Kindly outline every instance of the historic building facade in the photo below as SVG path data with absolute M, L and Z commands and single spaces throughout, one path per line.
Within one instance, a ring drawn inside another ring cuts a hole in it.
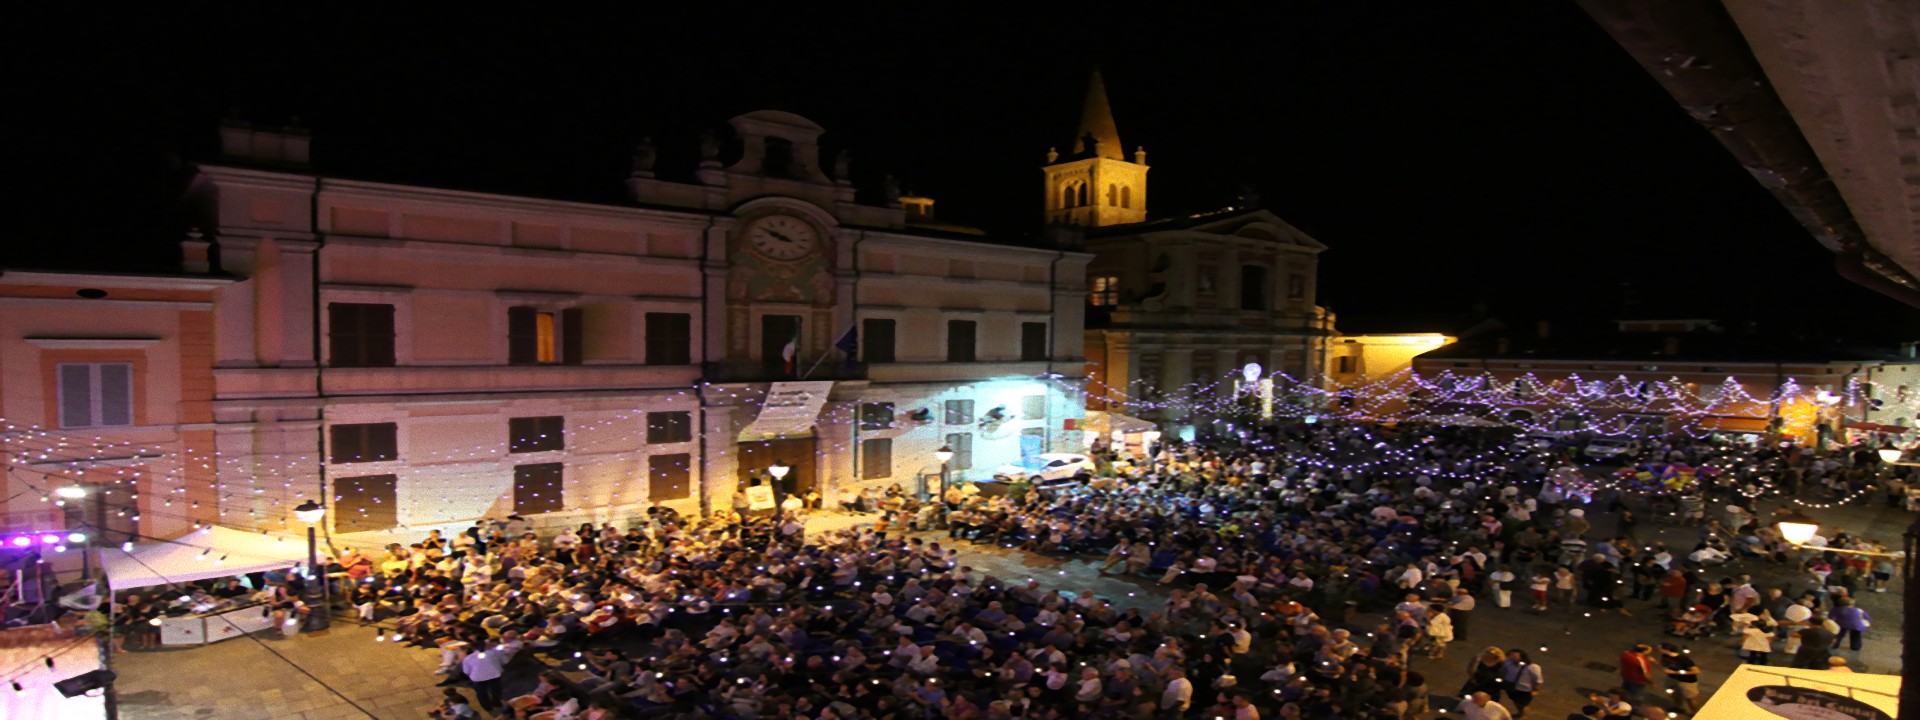
M 0 466 L 4 471 L 4 492 L 0 492 L 0 533 L 85 530 L 97 540 L 116 544 L 132 539 L 132 532 L 170 536 L 188 531 L 195 522 L 217 521 L 221 493 L 211 473 L 216 439 L 212 413 L 214 392 L 212 372 L 214 298 L 232 281 L 204 275 L 136 275 L 16 271 L 0 272 L 0 420 Z M 204 270 L 205 242 L 188 242 L 189 264 Z
M 233 275 L 212 304 L 211 435 L 220 494 L 211 511 L 226 525 L 278 527 L 302 497 L 324 496 L 335 532 L 377 531 L 519 514 L 556 524 L 612 519 L 661 502 L 685 511 L 728 507 L 745 480 L 777 462 L 792 468 L 786 484 L 796 494 L 817 489 L 828 504 L 868 483 L 913 486 L 938 472 L 937 447 L 953 447 L 952 477 L 971 480 L 1040 452 L 1081 448 L 1086 253 L 1006 245 L 930 222 L 932 200 L 887 194 L 881 205 L 857 203 L 843 161 L 822 162 L 817 124 L 785 112 L 754 112 L 732 119 L 733 143 L 704 138 L 692 181 L 661 179 L 650 146 L 635 151 L 631 205 L 600 205 L 335 179 L 284 165 L 302 139 L 229 127 L 224 142 L 233 161 L 203 166 L 190 194 L 223 272 Z
M 1326 247 L 1270 212 L 1246 207 L 1176 218 L 1147 220 L 1145 150 L 1137 147 L 1130 162 L 1123 158 L 1117 129 L 1099 74 L 1093 75 L 1072 155 L 1050 154 L 1044 170 L 1047 219 L 1086 227 L 1086 250 L 1095 256 L 1087 269 L 1088 316 L 1086 336 L 1089 408 L 1132 413 L 1173 426 L 1201 420 L 1180 410 L 1155 408 L 1155 403 L 1188 386 L 1232 385 L 1231 377 L 1249 364 L 1258 364 L 1263 374 L 1281 372 L 1303 382 L 1323 383 L 1327 337 L 1333 332 L 1331 315 L 1315 304 L 1318 256 Z M 1257 390 L 1271 399 L 1272 384 L 1264 381 Z

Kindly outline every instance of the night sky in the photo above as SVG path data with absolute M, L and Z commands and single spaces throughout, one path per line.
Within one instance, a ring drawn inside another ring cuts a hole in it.
M 19 18 L 5 32 L 17 129 L 6 151 L 12 236 L 0 242 L 0 266 L 146 269 L 173 262 L 180 225 L 175 203 L 189 162 L 212 158 L 218 121 L 232 110 L 263 124 L 298 115 L 313 131 L 316 166 L 329 176 L 619 203 L 634 141 L 651 135 L 661 147 L 663 175 L 689 169 L 699 130 L 761 107 L 796 111 L 827 127 L 827 149 L 852 148 L 857 179 L 871 189 L 884 171 L 937 200 L 942 219 L 981 226 L 1007 239 L 1034 233 L 1040 213 L 1040 165 L 1049 146 L 1069 149 L 1088 70 L 1104 72 L 1124 146 L 1148 149 L 1150 214 L 1163 217 L 1223 207 L 1251 186 L 1262 204 L 1331 247 L 1323 256 L 1320 300 L 1360 329 L 1454 330 L 1418 325 L 1485 312 L 1515 324 L 1541 317 L 1704 317 L 1781 332 L 1912 324 L 1915 313 L 1836 277 L 1828 254 L 1574 4 L 1549 3 L 1316 4 L 1312 7 L 1177 8 L 1149 14 L 972 3 L 973 13 L 936 14 L 929 4 L 879 6 L 859 18 L 822 15 L 815 3 L 663 10 L 649 2 L 628 13 L 590 16 L 506 15 L 480 20 L 387 11 L 273 16 L 206 13 Z

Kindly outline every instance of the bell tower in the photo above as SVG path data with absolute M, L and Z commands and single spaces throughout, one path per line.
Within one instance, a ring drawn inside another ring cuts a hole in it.
M 1069 223 L 1089 227 L 1097 227 L 1141 222 L 1146 219 L 1146 165 L 1144 148 L 1135 148 L 1132 162 L 1126 160 L 1101 76 L 1097 70 L 1091 75 L 1078 130 L 1069 154 L 1061 155 L 1056 148 L 1049 150 L 1043 171 L 1045 176 L 1045 219 L 1050 223 Z

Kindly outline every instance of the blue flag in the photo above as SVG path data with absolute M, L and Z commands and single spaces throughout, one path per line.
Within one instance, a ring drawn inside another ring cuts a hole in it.
M 858 345 L 857 326 L 848 328 L 850 329 L 834 343 L 834 347 L 845 353 L 845 365 L 850 368 L 856 365 L 858 358 Z

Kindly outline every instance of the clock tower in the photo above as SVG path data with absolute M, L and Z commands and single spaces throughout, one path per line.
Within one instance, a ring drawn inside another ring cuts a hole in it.
M 1091 75 L 1078 132 L 1071 145 L 1071 154 L 1061 155 L 1057 148 L 1049 150 L 1043 171 L 1045 175 L 1045 216 L 1048 223 L 1066 223 L 1095 227 L 1143 222 L 1146 218 L 1146 165 L 1144 148 L 1136 148 L 1131 162 L 1127 161 L 1100 74 L 1096 71 Z

